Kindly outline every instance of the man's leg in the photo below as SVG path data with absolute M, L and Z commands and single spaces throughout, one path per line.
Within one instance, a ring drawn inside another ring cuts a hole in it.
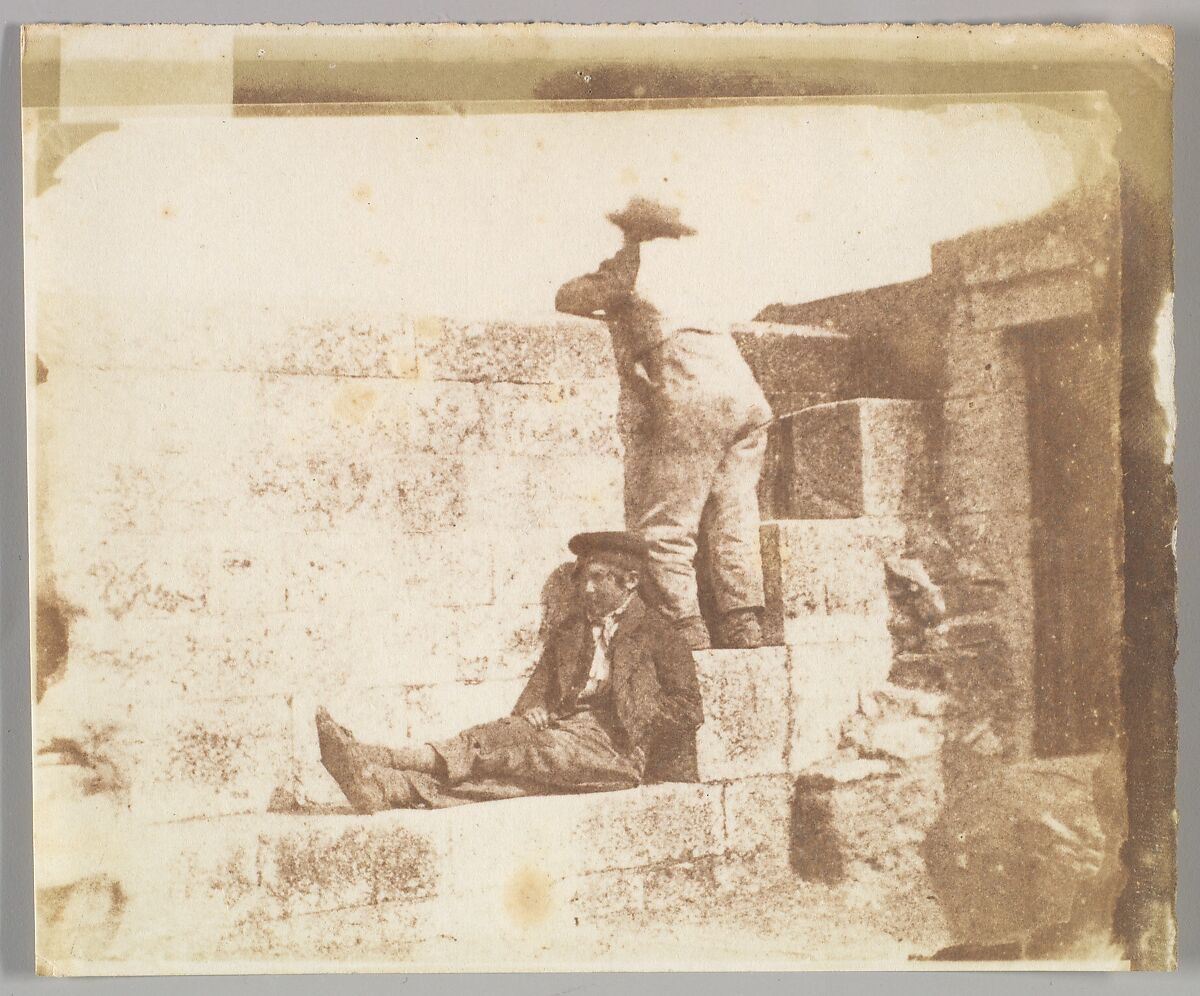
M 647 542 L 649 571 L 664 614 L 674 622 L 692 649 L 703 649 L 711 644 L 700 612 L 695 567 L 700 520 L 721 456 L 718 441 L 700 438 L 701 432 L 684 433 L 659 434 L 640 442 L 633 452 L 626 451 L 627 493 L 632 493 L 636 500 L 627 502 L 627 526 Z
M 617 748 L 608 730 L 588 711 L 555 720 L 550 727 L 538 731 L 522 717 L 508 717 L 469 728 L 451 739 L 431 745 L 445 766 L 446 782 L 453 789 L 466 783 L 488 782 L 503 795 L 512 795 L 515 787 L 525 794 L 540 794 L 618 790 L 635 786 L 641 779 L 641 761 Z
M 336 723 L 325 708 L 321 706 L 315 717 L 322 763 L 356 810 L 365 814 L 391 808 L 405 808 L 421 804 L 425 797 L 408 772 L 418 775 L 435 773 L 438 759 L 436 753 L 427 745 L 410 748 L 391 748 L 360 743 L 346 728 Z
M 486 783 L 477 785 L 476 798 L 582 791 L 603 791 L 633 787 L 640 782 L 642 761 L 616 748 L 607 730 L 588 712 L 556 721 L 548 730 L 535 730 L 524 718 L 510 717 L 474 726 L 445 741 L 398 748 L 361 744 L 321 708 L 316 718 L 322 761 L 356 810 L 367 813 L 384 809 L 436 806 L 465 782 Z
M 766 447 L 766 431 L 755 431 L 741 438 L 730 447 L 717 470 L 702 522 L 708 564 L 716 607 L 720 614 L 718 638 L 722 645 L 732 647 L 757 646 L 761 644 L 761 614 L 764 604 L 763 574 L 760 539 L 760 517 L 757 493 Z

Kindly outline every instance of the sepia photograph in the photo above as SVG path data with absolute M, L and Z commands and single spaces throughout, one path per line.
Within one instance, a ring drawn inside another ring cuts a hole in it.
M 1171 183 L 1173 32 L 1146 25 L 543 25 L 27 25 L 21 38 L 36 957 L 40 975 L 351 972 L 1060 969 L 1161 970 L 1175 966 L 1176 621 Z

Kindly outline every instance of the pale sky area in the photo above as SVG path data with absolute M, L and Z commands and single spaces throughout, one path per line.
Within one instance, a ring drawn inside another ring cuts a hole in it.
M 564 280 L 593 268 L 619 245 L 619 233 L 603 216 L 639 193 L 677 205 L 699 236 L 646 249 L 641 289 L 667 312 L 742 322 L 772 302 L 799 302 L 927 274 L 933 242 L 1037 213 L 1076 183 L 1076 161 L 1047 111 L 1036 129 L 1014 104 L 968 105 L 933 111 L 815 103 L 800 106 L 546 114 L 278 118 L 132 117 L 73 152 L 59 169 L 60 182 L 29 205 L 40 289 L 125 297 L 164 296 L 192 301 L 336 299 L 411 313 L 490 319 L 552 316 L 554 291 Z

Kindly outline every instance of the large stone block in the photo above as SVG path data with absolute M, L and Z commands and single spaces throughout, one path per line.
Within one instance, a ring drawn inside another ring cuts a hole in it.
M 177 616 L 202 616 L 207 614 L 215 562 L 211 546 L 203 536 L 182 538 L 180 543 L 165 545 L 159 536 L 124 534 L 120 536 L 85 538 L 77 544 L 65 537 L 54 543 L 55 584 L 63 600 L 89 613 L 106 613 L 115 620 L 140 619 L 162 620 Z
M 245 345 L 239 352 L 243 363 L 248 369 L 306 375 L 411 379 L 417 375 L 419 360 L 416 339 L 416 324 L 408 315 L 365 315 L 352 308 L 339 309 L 330 301 L 314 312 L 300 313 L 301 304 L 293 305 L 285 312 L 263 306 L 253 310 L 241 331 Z M 230 341 L 236 333 L 231 329 L 217 341 Z
M 696 652 L 695 656 L 706 719 L 697 736 L 699 771 L 703 782 L 777 773 L 784 770 L 784 756 L 790 723 L 787 651 L 785 647 L 765 647 L 751 650 L 721 650 Z
M 441 900 L 415 898 L 354 907 L 295 914 L 291 916 L 258 919 L 233 927 L 216 940 L 213 951 L 219 958 L 261 964 L 264 969 L 278 968 L 283 959 L 295 971 L 335 972 L 345 968 L 347 955 L 352 953 L 356 966 L 363 970 L 371 966 L 384 966 L 398 972 L 418 968 L 414 963 L 420 951 L 434 939 L 445 916 Z
M 520 604 L 506 601 L 489 607 L 459 611 L 456 619 L 449 623 L 445 650 L 454 657 L 454 676 L 457 680 L 471 682 L 528 677 L 541 653 L 545 611 L 542 604 Z
M 501 383 L 477 385 L 488 447 L 492 452 L 562 457 L 568 455 L 620 456 L 620 447 L 616 424 L 618 387 L 615 377 L 610 381 L 591 380 L 578 383 L 517 384 Z
M 970 285 L 1003 282 L 1055 271 L 1082 268 L 1106 263 L 1119 252 L 1119 178 L 1109 159 L 1107 171 L 1095 180 L 1078 187 L 1047 210 L 1027 219 L 1002 226 L 978 230 L 961 237 L 933 245 L 932 265 L 935 275 Z
M 38 708 L 37 748 L 47 760 L 71 768 L 85 788 L 83 794 L 105 794 L 115 801 L 123 821 L 176 821 L 266 810 L 276 788 L 287 779 L 291 769 L 291 713 L 283 697 L 201 700 L 162 685 L 147 687 L 136 701 L 121 700 L 119 688 L 65 677 L 45 709 Z M 86 716 L 67 707 L 86 691 L 92 691 Z M 64 806 L 75 804 L 66 797 L 59 800 Z
M 577 456 L 481 456 L 464 458 L 465 525 L 498 531 L 559 530 L 565 538 L 578 531 L 620 529 L 624 520 L 624 468 L 619 457 Z
M 370 532 L 430 532 L 453 527 L 463 516 L 466 504 L 463 461 L 453 456 L 412 453 L 400 459 L 385 453 L 364 451 L 352 454 L 315 448 L 310 451 L 279 456 L 269 444 L 246 456 L 245 494 L 253 498 L 258 520 L 290 523 L 295 530 L 308 531 L 340 529 Z
M 566 546 L 570 537 L 580 530 L 560 516 L 561 525 L 551 528 L 539 528 L 539 523 L 530 523 L 529 528 L 498 530 L 486 535 L 479 531 L 480 542 L 489 546 L 495 567 L 495 583 L 498 606 L 511 606 L 551 601 L 568 602 L 573 595 L 570 573 L 575 559 Z
M 491 885 L 502 884 L 506 877 L 531 867 L 553 878 L 595 871 L 644 866 L 720 854 L 725 848 L 721 787 L 696 784 L 650 785 L 622 792 L 520 799 L 448 809 L 454 866 L 449 870 L 462 894 L 469 895 Z M 495 845 L 499 839 L 507 843 L 502 850 Z
M 206 304 L 156 298 L 124 300 L 53 294 L 39 297 L 36 327 L 36 349 L 52 369 L 61 364 L 144 370 L 225 370 L 332 376 L 407 378 L 416 376 L 415 323 L 404 315 L 363 314 L 357 302 L 337 302 L 327 298 L 290 302 L 285 306 L 244 303 Z
M 1023 393 L 1026 389 L 1026 376 L 1022 354 L 1021 332 L 1009 329 L 971 334 L 953 333 L 945 338 L 946 396 L 950 398 L 972 398 L 1009 392 Z
M 726 842 L 730 851 L 742 854 L 756 854 L 778 863 L 779 868 L 785 867 L 791 842 L 791 806 L 795 778 L 789 774 L 777 774 L 764 777 L 746 778 L 731 782 L 725 788 L 723 803 L 725 818 Z
M 1096 311 L 1100 304 L 1100 296 L 1095 285 L 1098 274 L 1089 269 L 1061 271 L 983 287 L 970 292 L 968 300 L 974 329 L 980 331 L 1021 326 L 1084 317 Z
M 161 701 L 154 704 L 154 716 L 146 715 L 135 721 L 128 733 L 137 738 L 131 744 L 132 774 L 131 797 L 133 815 L 146 819 L 191 819 L 246 812 L 263 812 L 291 768 L 292 716 L 285 699 L 265 698 L 216 700 L 211 702 Z
M 943 409 L 944 441 L 940 482 L 942 500 L 952 512 L 1021 512 L 1030 508 L 1031 490 L 1027 408 L 1023 394 L 1011 393 L 947 400 Z
M 917 514 L 925 509 L 931 492 L 929 439 L 932 408 L 921 402 L 872 399 L 858 399 L 813 407 L 794 418 L 791 437 L 793 452 L 790 508 L 786 517 L 800 519 Z
M 125 946 L 169 960 L 212 961 L 215 952 L 246 947 L 230 944 L 230 936 L 272 921 L 290 920 L 323 912 L 361 910 L 392 903 L 418 904 L 438 891 L 443 867 L 449 862 L 448 835 L 418 818 L 437 815 L 422 812 L 400 811 L 369 817 L 346 815 L 311 817 L 271 814 L 132 828 L 129 838 L 135 847 L 113 867 L 129 900 L 119 940 Z
M 792 864 L 806 880 L 831 883 L 847 878 L 885 876 L 880 885 L 904 880 L 908 888 L 928 888 L 919 848 L 924 835 L 939 810 L 942 788 L 937 758 L 929 758 L 906 765 L 881 760 L 861 759 L 849 754 L 835 757 L 805 772 L 797 780 L 793 817 L 797 823 Z
M 861 393 L 858 387 L 857 346 L 851 337 L 837 332 L 800 325 L 789 325 L 766 322 L 753 322 L 733 327 L 733 336 L 777 416 L 819 401 L 853 397 Z
M 766 603 L 764 634 L 770 644 L 795 644 L 833 640 L 874 638 L 886 634 L 888 605 L 883 563 L 885 557 L 903 550 L 905 528 L 897 519 L 871 518 L 767 522 L 761 527 Z
M 399 456 L 413 452 L 460 453 L 484 447 L 484 421 L 480 403 L 480 384 L 385 378 L 265 375 L 260 377 L 255 417 L 273 427 L 271 442 L 278 447 L 281 455 L 298 450 L 305 453 L 316 449 L 350 453 L 390 452 Z
M 542 323 L 522 324 L 506 322 L 467 324 L 441 318 L 421 318 L 415 324 L 415 339 L 421 378 L 485 383 L 550 384 L 575 383 L 588 380 L 615 380 L 615 371 L 608 331 L 601 322 L 566 319 Z

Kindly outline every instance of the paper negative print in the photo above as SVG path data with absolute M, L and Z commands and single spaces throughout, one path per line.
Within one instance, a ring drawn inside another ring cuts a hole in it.
M 1174 616 L 1170 172 L 1172 35 L 1166 28 L 531 27 L 52 27 L 24 32 L 25 199 L 33 586 L 37 955 L 42 973 L 937 967 L 1169 968 L 1174 956 Z

